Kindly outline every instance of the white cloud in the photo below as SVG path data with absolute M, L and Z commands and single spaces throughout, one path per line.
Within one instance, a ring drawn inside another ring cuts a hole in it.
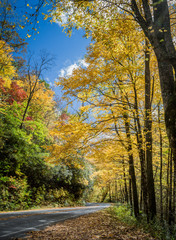
M 74 3 L 71 1 L 70 1 L 65 4 L 67 5 L 64 5 L 64 6 L 66 10 L 64 12 L 60 12 L 60 10 L 55 9 L 52 13 L 53 18 L 54 22 L 58 24 L 59 26 L 63 26 L 62 25 L 67 23 L 68 22 L 68 18 L 73 15 L 74 9 Z
M 72 64 L 67 67 L 60 70 L 58 77 L 64 77 L 71 76 L 74 70 L 78 68 L 79 67 L 86 68 L 90 65 L 84 60 L 86 59 L 81 59 L 79 60 L 73 64 Z
M 66 75 L 70 76 L 71 74 L 72 76 L 73 71 L 79 67 L 75 62 L 74 64 L 67 67 Z
M 61 69 L 60 72 L 59 76 L 62 77 L 64 77 L 66 70 L 67 69 Z
M 62 26 L 62 24 L 66 24 L 68 19 L 68 14 L 64 13 L 62 13 L 60 17 L 61 20 L 58 20 L 54 15 L 53 18 L 54 22 L 58 24 L 60 26 Z
M 81 59 L 79 60 L 78 61 L 79 65 L 82 67 L 88 68 L 87 67 L 90 65 L 84 60 L 86 59 Z

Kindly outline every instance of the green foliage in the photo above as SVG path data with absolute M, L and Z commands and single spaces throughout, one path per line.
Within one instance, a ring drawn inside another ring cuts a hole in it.
M 59 164 L 53 168 L 57 177 L 58 183 L 60 187 L 64 187 L 72 196 L 74 196 L 75 201 L 77 201 L 80 199 L 86 199 L 88 196 L 93 186 L 93 182 L 90 178 L 92 171 L 91 165 L 86 162 L 84 158 L 79 158 L 75 156 L 72 156 L 72 159 L 68 160 L 62 160 L 62 164 Z M 82 167 L 81 168 L 74 165 L 74 161 L 78 161 L 82 163 Z M 66 162 L 70 161 L 71 163 L 69 164 Z
M 31 192 L 29 189 L 26 178 L 6 177 L 0 177 L 0 210 L 17 210 L 21 209 L 28 208 L 31 202 Z
M 30 160 L 35 160 L 33 159 L 39 158 L 39 154 L 44 151 L 40 146 L 44 142 L 40 140 L 42 139 L 43 141 L 43 136 L 44 134 L 38 138 L 39 134 L 40 131 L 36 131 L 36 134 L 30 133 L 24 129 L 19 128 L 20 124 L 20 120 L 10 111 L 9 111 L 5 113 L 7 114 L 0 114 L 0 127 L 1 135 L 0 140 L 1 138 L 0 159 L 0 175 L 4 175 L 5 174 L 9 176 L 16 176 L 21 174 L 21 166 L 23 165 L 27 165 Z M 41 141 L 40 145 L 35 143 L 35 142 L 39 143 Z
M 71 195 L 69 195 L 68 191 L 62 188 L 62 187 L 59 189 L 51 189 L 49 190 L 49 194 L 47 194 L 46 199 L 47 201 L 52 202 L 58 202 L 60 204 L 64 204 L 64 206 L 66 202 L 70 200 L 71 200 Z
M 117 204 L 117 205 L 110 208 L 108 210 L 112 215 L 122 222 L 137 229 L 142 229 L 144 232 L 149 233 L 156 239 L 165 240 L 163 239 L 170 240 L 174 240 L 175 238 L 175 234 L 173 229 L 172 233 L 170 232 L 170 228 L 167 223 L 163 222 L 163 223 L 158 219 L 156 218 L 155 220 L 151 221 L 148 223 L 145 215 L 141 215 L 139 219 L 137 219 L 132 215 L 131 208 L 129 205 L 125 204 Z
M 51 89 L 50 83 L 49 85 L 44 79 L 40 79 L 39 82 L 40 83 L 44 83 L 46 89 Z
M 117 205 L 117 206 L 110 209 L 111 213 L 115 216 L 121 221 L 130 225 L 136 225 L 137 221 L 135 217 L 135 216 L 132 215 L 132 210 L 130 206 L 125 204 L 121 204 Z
M 41 146 L 51 140 L 47 139 L 47 129 L 41 124 L 43 123 L 34 121 L 29 124 L 25 122 L 24 128 L 20 129 L 20 120 L 18 119 L 19 109 L 18 105 L 13 104 L 13 111 L 11 106 L 5 114 L 0 113 L 0 125 L 1 135 L 0 139 L 1 143 L 0 154 L 0 176 L 2 180 L 2 194 L 0 208 L 2 210 L 6 209 L 11 210 L 26 208 L 33 206 L 53 204 L 62 205 L 73 205 L 76 201 L 78 202 L 85 197 L 85 193 L 91 187 L 91 182 L 89 178 L 90 171 L 83 158 L 82 160 L 84 167 L 78 168 L 72 164 L 68 166 L 65 162 L 56 166 L 47 164 L 44 159 L 49 153 Z M 9 185 L 14 185 L 16 188 L 9 189 Z M 13 179 L 14 183 L 11 184 Z
M 17 175 L 19 174 L 20 166 L 23 162 L 26 157 L 24 158 L 25 154 L 29 155 L 28 154 L 28 150 L 27 146 L 28 146 L 30 141 L 30 137 L 23 131 L 18 128 L 18 123 L 17 119 L 12 116 L 14 115 L 5 114 L 7 115 L 0 114 L 0 126 L 2 131 L 1 132 L 1 139 L 2 145 L 0 151 L 0 175 L 2 175 L 5 173 L 10 176 L 11 175 Z

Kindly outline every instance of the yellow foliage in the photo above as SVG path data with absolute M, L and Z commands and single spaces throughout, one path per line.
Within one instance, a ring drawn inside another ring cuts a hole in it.
M 32 95 L 32 98 L 30 102 L 30 108 L 28 112 L 32 118 L 33 117 L 35 119 L 39 118 L 40 119 L 44 118 L 46 122 L 49 122 L 53 116 L 54 114 L 54 107 L 55 103 L 53 98 L 55 93 L 50 89 L 46 87 L 44 82 L 40 81 L 35 75 L 31 75 L 29 80 L 26 76 L 26 79 L 23 81 L 22 85 L 26 92 L 29 99 Z M 52 111 L 52 115 L 51 113 Z
M 145 126 L 144 122 L 145 118 L 145 47 L 145 37 L 138 25 L 129 14 L 118 12 L 116 7 L 111 6 L 110 8 L 104 6 L 105 1 L 86 1 L 78 6 L 78 1 L 59 1 L 53 16 L 54 19 L 61 21 L 66 17 L 67 21 L 63 26 L 70 31 L 73 26 L 84 28 L 86 32 L 86 36 L 90 36 L 93 41 L 88 50 L 85 60 L 88 65 L 86 69 L 81 67 L 76 69 L 71 76 L 60 78 L 57 84 L 64 89 L 64 99 L 77 98 L 86 105 L 79 109 L 79 113 L 83 115 L 88 113 L 90 117 L 88 131 L 82 131 L 81 138 L 75 134 L 75 138 L 70 134 L 65 135 L 65 133 L 72 133 L 74 129 L 69 126 L 64 126 L 60 134 L 66 137 L 60 146 L 59 150 L 65 153 L 69 148 L 72 153 L 72 148 L 80 146 L 75 143 L 78 138 L 87 145 L 84 153 L 89 161 L 95 165 L 97 170 L 96 175 L 102 187 L 114 179 L 122 182 L 124 171 L 128 179 L 128 158 L 130 154 L 134 157 L 137 176 L 137 182 L 139 185 L 140 171 L 139 148 L 137 138 L 142 138 L 142 150 L 145 150 L 145 134 L 144 130 Z M 154 159 L 154 167 L 158 165 L 157 159 L 158 157 L 155 153 L 159 151 L 158 144 L 159 139 L 156 133 L 158 128 L 157 121 L 157 113 L 155 109 L 161 98 L 156 58 L 152 50 L 153 49 L 149 49 L 150 53 L 151 87 L 152 113 L 150 117 L 153 122 L 153 140 L 155 141 L 153 149 L 155 154 Z M 137 120 L 138 118 L 141 125 L 141 136 L 137 135 Z M 129 127 L 130 137 L 127 137 L 126 128 L 127 124 Z M 80 134 L 83 127 L 81 122 L 79 127 Z M 128 148 L 131 143 L 132 149 Z M 142 1 L 138 1 L 139 6 Z M 78 126 L 74 126 L 75 130 Z M 124 163 L 121 162 L 124 158 Z
M 87 124 L 82 122 L 77 116 L 73 115 L 67 120 L 69 121 L 64 121 L 60 119 L 50 132 L 51 135 L 54 139 L 56 143 L 46 148 L 51 152 L 51 154 L 47 160 L 47 161 L 57 163 L 60 161 L 66 160 L 66 164 L 70 165 L 70 159 L 72 164 L 76 167 L 81 167 L 81 161 L 76 161 L 72 162 L 71 157 L 74 156 L 78 156 L 76 157 L 82 156 L 82 149 L 84 149 L 86 142 L 86 137 L 90 126 Z
M 16 75 L 15 68 L 13 65 L 13 60 L 14 62 L 12 55 L 13 49 L 10 48 L 9 45 L 4 42 L 5 41 L 0 40 L 0 76 L 5 82 L 5 87 L 10 87 L 11 81 L 12 78 Z

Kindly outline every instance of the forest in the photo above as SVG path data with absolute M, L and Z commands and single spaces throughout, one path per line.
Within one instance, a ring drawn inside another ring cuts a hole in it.
M 86 65 L 75 69 L 71 75 L 60 77 L 55 84 L 62 89 L 63 94 L 60 100 L 47 82 L 42 77 L 42 73 L 48 69 L 53 63 L 49 55 L 43 51 L 36 61 L 31 55 L 27 60 L 23 58 L 22 52 L 27 48 L 25 40 L 21 38 L 16 28 L 18 24 L 10 21 L 16 10 L 16 6 L 6 1 L 0 3 L 1 18 L 0 43 L 0 173 L 0 210 L 14 210 L 46 205 L 57 206 L 81 205 L 88 201 L 93 202 L 115 202 L 127 203 L 136 219 L 144 217 L 148 223 L 157 219 L 174 231 L 175 227 L 176 205 L 176 107 L 175 78 L 176 66 L 175 33 L 176 5 L 175 1 L 160 0 L 96 0 L 90 1 L 86 0 L 64 1 L 52 0 L 48 1 L 38 0 L 32 10 L 25 10 L 24 14 L 26 22 L 21 28 L 26 28 L 27 23 L 31 23 L 35 32 L 35 25 L 46 4 L 48 12 L 43 14 L 45 19 L 53 22 L 60 21 L 66 34 L 71 37 L 72 29 L 84 29 L 86 38 L 92 39 L 85 57 Z M 75 113 L 69 111 L 69 107 L 76 103 L 78 103 Z M 61 108 L 61 101 L 68 104 L 66 108 Z

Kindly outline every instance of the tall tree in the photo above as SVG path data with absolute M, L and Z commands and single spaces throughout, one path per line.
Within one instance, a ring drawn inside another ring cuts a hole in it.
M 147 179 L 149 203 L 149 210 L 151 217 L 150 215 L 151 220 L 156 214 L 156 202 L 155 195 L 154 180 L 153 173 L 152 154 L 152 123 L 151 100 L 152 102 L 151 95 L 151 81 L 150 62 L 150 53 L 148 47 L 148 42 L 146 42 L 145 59 L 145 132 L 146 154 L 147 174 Z
M 74 1 L 57 1 L 56 10 L 53 15 L 53 17 L 62 21 L 63 13 L 67 17 L 67 21 L 65 25 L 69 34 L 72 27 L 81 27 L 85 29 L 87 35 L 95 37 L 95 32 L 100 29 L 103 22 L 108 22 L 113 24 L 115 21 L 119 21 L 119 14 L 126 16 L 132 16 L 134 20 L 138 23 L 146 37 L 149 41 L 155 53 L 157 59 L 162 97 L 164 106 L 166 127 L 168 136 L 172 150 L 174 162 L 174 169 L 176 169 L 176 100 L 175 83 L 176 61 L 176 53 L 172 33 L 171 21 L 173 21 L 171 15 L 175 15 L 175 9 L 174 11 L 175 4 L 168 0 L 161 1 L 157 0 L 150 1 L 146 0 L 139 1 L 135 0 L 127 1 L 126 0 L 120 1 L 116 1 L 96 0 L 92 1 L 80 0 Z M 152 217 L 155 215 L 155 208 L 154 206 Z M 176 171 L 173 172 L 176 176 Z
M 136 29 L 135 24 L 130 26 L 132 31 L 126 30 L 128 19 L 123 18 L 118 25 L 108 26 L 106 24 L 106 32 L 100 30 L 94 32 L 95 38 L 96 40 L 89 50 L 89 53 L 86 58 L 88 65 L 87 69 L 83 68 L 77 69 L 70 77 L 60 78 L 59 84 L 64 88 L 66 96 L 76 97 L 85 103 L 87 105 L 81 108 L 82 111 L 94 110 L 94 117 L 97 121 L 92 125 L 97 127 L 97 129 L 101 129 L 102 136 L 104 140 L 103 148 L 109 147 L 108 141 L 118 141 L 123 144 L 130 163 L 130 177 L 135 177 L 131 180 L 132 186 L 132 191 L 136 190 L 133 195 L 137 201 L 135 173 L 135 165 L 134 160 L 136 157 L 136 151 L 134 157 L 132 151 L 137 148 L 141 165 L 141 183 L 142 191 L 148 191 L 146 184 L 144 185 L 142 181 L 146 179 L 145 156 L 144 145 L 145 141 L 142 132 L 144 128 L 142 117 L 145 115 L 144 96 L 145 79 L 144 78 L 144 60 L 143 43 L 140 47 L 136 43 L 139 36 L 135 30 Z M 147 192 L 144 199 L 145 203 L 145 208 L 147 208 Z M 110 160 L 116 159 L 115 154 L 118 154 L 118 150 L 114 150 L 114 157 Z M 149 96 L 149 104 L 151 104 L 150 92 L 145 93 Z M 136 216 L 139 214 L 136 206 Z M 119 147 L 113 145 L 115 149 Z M 150 162 L 150 168 L 153 162 Z M 124 130 L 126 134 L 126 137 L 123 132 Z M 107 140 L 106 138 L 106 134 L 108 134 Z M 135 135 L 137 139 L 133 139 Z M 132 146 L 132 142 L 136 143 Z M 151 120 L 151 113 L 150 116 L 149 120 Z M 127 113 L 127 120 L 125 117 Z M 119 37 L 117 41 L 117 36 Z

